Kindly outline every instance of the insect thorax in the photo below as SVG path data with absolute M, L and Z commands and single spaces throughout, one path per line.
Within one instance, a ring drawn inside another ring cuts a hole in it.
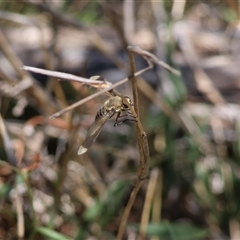
M 123 104 L 123 99 L 121 97 L 117 96 L 112 96 L 114 97 L 110 97 L 104 104 L 97 113 L 95 120 L 96 120 L 101 117 L 104 116 L 110 112 L 115 111 L 113 112 L 117 113 L 123 110 L 127 110 L 128 109 L 127 105 Z M 126 98 L 129 104 L 131 105 L 133 104 L 131 99 L 127 96 L 123 97 Z
M 117 112 L 121 111 L 122 107 L 123 107 L 122 98 L 118 96 L 113 96 L 115 97 L 110 97 L 105 103 L 104 105 L 107 111 L 111 111 L 112 109 L 116 110 L 114 111 Z

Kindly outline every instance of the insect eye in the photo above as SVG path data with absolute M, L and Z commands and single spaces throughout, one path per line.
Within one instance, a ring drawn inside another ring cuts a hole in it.
M 125 99 L 126 97 L 127 102 L 131 105 L 133 105 L 133 101 L 131 100 L 132 99 L 126 96 Z

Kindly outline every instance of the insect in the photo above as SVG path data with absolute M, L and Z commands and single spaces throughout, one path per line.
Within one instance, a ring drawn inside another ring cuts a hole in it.
M 78 151 L 78 155 L 80 155 L 86 152 L 96 140 L 99 134 L 106 122 L 116 114 L 117 114 L 117 116 L 115 121 L 114 126 L 117 126 L 126 121 L 136 121 L 134 117 L 130 111 L 127 105 L 123 103 L 123 98 L 125 98 L 130 105 L 134 105 L 131 99 L 127 96 L 122 97 L 118 96 L 111 96 L 104 104 L 97 113 L 95 119 L 95 120 L 89 129 L 85 140 L 80 147 Z M 126 114 L 121 116 L 121 112 L 126 112 Z

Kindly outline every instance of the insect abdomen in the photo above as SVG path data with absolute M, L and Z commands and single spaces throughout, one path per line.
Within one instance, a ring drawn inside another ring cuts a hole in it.
M 95 117 L 95 120 L 99 119 L 101 117 L 105 116 L 107 113 L 105 106 L 102 106 L 97 113 Z

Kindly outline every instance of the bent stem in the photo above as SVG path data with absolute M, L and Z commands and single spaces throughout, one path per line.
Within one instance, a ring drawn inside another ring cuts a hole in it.
M 128 103 L 126 99 L 123 99 L 123 103 L 128 106 L 128 107 L 132 113 L 136 120 L 137 138 L 139 150 L 140 158 L 140 162 L 138 170 L 138 179 L 136 184 L 133 189 L 126 207 L 122 216 L 116 240 L 121 240 L 123 237 L 127 222 L 132 206 L 141 187 L 143 183 L 143 180 L 148 176 L 149 166 L 149 148 L 147 138 L 147 136 L 143 129 L 142 125 L 138 116 L 139 114 L 138 94 L 137 90 L 137 86 L 135 76 L 135 70 L 134 53 L 129 50 L 129 56 L 131 75 L 132 77 L 130 78 L 132 85 L 133 96 L 134 102 L 134 108 Z

